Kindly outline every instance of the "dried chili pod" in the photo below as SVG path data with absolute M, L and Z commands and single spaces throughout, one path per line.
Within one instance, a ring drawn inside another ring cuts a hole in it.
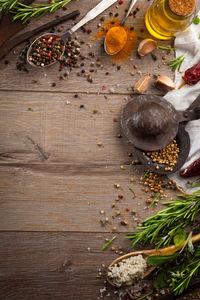
M 199 158 L 196 160 L 184 170 L 180 172 L 180 176 L 187 177 L 192 177 L 200 175 L 200 158 Z
M 191 85 L 197 84 L 200 79 L 200 62 L 198 63 L 192 67 L 188 69 L 185 72 L 185 76 L 184 74 L 183 78 L 186 82 L 187 83 Z

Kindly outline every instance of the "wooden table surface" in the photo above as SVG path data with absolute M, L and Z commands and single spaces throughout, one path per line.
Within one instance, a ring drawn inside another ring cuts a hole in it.
M 119 120 L 121 111 L 132 93 L 132 88 L 142 73 L 161 74 L 173 76 L 169 68 L 163 64 L 162 57 L 166 53 L 160 50 L 156 53 L 159 59 L 155 62 L 150 55 L 139 61 L 136 50 L 139 39 L 147 36 L 147 31 L 143 32 L 145 11 L 151 2 L 146 0 L 140 0 L 137 5 L 140 9 L 136 18 L 129 17 L 127 24 L 135 27 L 138 35 L 134 52 L 124 63 L 119 62 L 114 65 L 102 50 L 102 40 L 92 40 L 92 36 L 98 31 L 98 25 L 102 16 L 108 21 L 110 11 L 122 17 L 128 5 L 128 0 L 117 8 L 115 4 L 85 27 L 93 30 L 90 35 L 79 30 L 77 34 L 79 41 L 86 40 L 81 47 L 81 54 L 87 56 L 92 51 L 96 55 L 86 59 L 84 68 L 88 73 L 91 64 L 99 57 L 102 65 L 97 73 L 92 73 L 93 83 L 89 83 L 83 76 L 77 76 L 78 69 L 72 70 L 64 80 L 58 78 L 64 71 L 60 73 L 58 65 L 40 71 L 34 68 L 28 67 L 29 73 L 16 71 L 16 62 L 19 54 L 26 44 L 22 44 L 7 56 L 8 64 L 3 59 L 0 63 L 0 212 L 0 299 L 5 300 L 62 299 L 94 300 L 101 296 L 99 290 L 103 288 L 105 276 L 98 278 L 99 270 L 119 255 L 109 248 L 104 252 L 100 251 L 106 239 L 118 235 L 113 244 L 117 250 L 119 245 L 124 246 L 124 252 L 130 251 L 131 243 L 123 237 L 125 233 L 134 231 L 137 220 L 133 219 L 131 210 L 136 210 L 139 222 L 162 208 L 162 204 L 145 211 L 147 195 L 142 191 L 138 181 L 144 169 L 140 166 L 130 166 L 130 161 L 134 159 L 127 154 L 133 150 L 124 137 L 120 139 L 116 136 L 121 132 Z M 78 8 L 81 12 L 78 20 L 90 9 L 97 4 L 100 0 L 81 0 L 71 2 L 67 7 L 69 12 Z M 28 30 L 52 20 L 56 15 L 47 15 L 39 20 L 33 20 L 24 31 Z M 117 299 L 112 290 L 109 298 L 106 291 L 104 299 Z M 147 93 L 163 94 L 152 86 Z M 70 21 L 63 24 L 65 30 L 71 26 L 74 21 Z M 135 199 L 129 190 L 130 184 L 137 195 Z M 118 194 L 123 194 L 123 198 L 119 202 L 114 201 Z M 120 221 L 125 219 L 128 223 L 127 227 L 120 225 Z M 100 225 L 106 218 L 110 219 L 105 226 Z M 59 10 L 59 16 L 64 15 L 67 11 Z M 121 215 L 116 217 L 116 210 L 121 210 Z M 113 226 L 117 226 L 117 233 L 112 232 Z M 119 183 L 120 188 L 116 189 L 113 183 Z M 159 42 L 163 45 L 173 44 L 170 42 Z M 136 182 L 131 185 L 130 181 L 133 176 Z M 176 193 L 169 193 L 169 200 Z M 134 64 L 138 64 L 138 70 L 134 69 Z M 112 208 L 112 202 L 116 202 L 116 207 Z M 130 72 L 135 72 L 135 77 L 131 76 Z M 125 170 L 121 170 L 121 165 L 125 166 Z M 113 118 L 117 118 L 117 122 L 113 122 Z M 55 81 L 56 87 L 51 86 Z M 100 141 L 102 146 L 97 146 Z

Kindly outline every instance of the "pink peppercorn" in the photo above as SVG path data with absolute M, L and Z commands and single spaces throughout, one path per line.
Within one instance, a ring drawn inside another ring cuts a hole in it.
M 120 0 L 119 3 L 120 5 L 123 4 L 123 0 Z
M 90 29 L 88 29 L 87 32 L 89 34 L 93 31 Z

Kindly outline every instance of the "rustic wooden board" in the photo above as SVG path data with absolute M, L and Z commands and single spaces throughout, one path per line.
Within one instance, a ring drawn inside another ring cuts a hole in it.
M 19 52 L 25 45 L 20 46 L 6 58 L 11 62 L 7 66 L 2 60 L 0 64 L 0 232 L 0 300 L 43 300 L 68 299 L 93 300 L 98 298 L 105 277 L 97 279 L 96 276 L 102 264 L 108 265 L 117 255 L 109 249 L 104 253 L 100 250 L 104 243 L 105 237 L 111 238 L 114 234 L 111 229 L 116 225 L 118 238 L 113 244 L 115 246 L 124 245 L 126 251 L 130 251 L 130 242 L 122 238 L 125 232 L 133 231 L 137 221 L 151 215 L 161 208 L 161 204 L 148 210 L 145 209 L 147 196 L 141 189 L 137 179 L 143 174 L 143 167 L 127 166 L 133 158 L 126 154 L 133 150 L 124 138 L 120 139 L 115 137 L 120 131 L 120 112 L 132 93 L 131 88 L 141 75 L 132 66 L 137 63 L 142 73 L 173 75 L 166 65 L 160 66 L 162 53 L 155 64 L 150 56 L 138 61 L 135 50 L 132 56 L 121 65 L 121 70 L 117 71 L 118 64 L 113 66 L 102 50 L 102 40 L 89 41 L 98 30 L 97 25 L 100 21 L 100 16 L 85 28 L 92 28 L 92 35 L 83 34 L 80 30 L 77 34 L 80 40 L 85 39 L 86 43 L 82 46 L 82 53 L 95 52 L 95 59 L 85 60 L 85 70 L 89 71 L 91 63 L 99 56 L 104 67 L 93 75 L 94 84 L 88 83 L 85 78 L 77 77 L 78 69 L 72 71 L 66 80 L 59 80 L 58 66 L 41 72 L 32 68 L 28 74 L 16 70 L 15 65 Z M 147 34 L 139 30 L 144 26 L 144 13 L 151 1 L 142 0 L 137 2 L 140 9 L 136 19 L 129 18 L 128 23 L 136 28 L 139 38 Z M 79 7 L 83 15 L 100 0 L 81 0 L 81 2 L 72 1 L 68 6 L 67 13 Z M 127 1 L 117 9 L 115 5 L 102 14 L 108 19 L 110 10 L 123 16 Z M 49 15 L 39 20 L 33 20 L 29 26 L 30 29 L 50 21 L 55 17 Z M 132 176 L 137 180 L 132 185 L 136 194 L 135 200 L 129 189 Z M 123 194 L 124 198 L 118 202 L 114 200 L 118 194 Z M 119 224 L 124 218 L 130 224 L 125 227 Z M 108 224 L 102 226 L 100 220 L 104 221 L 106 217 L 110 218 Z M 105 295 L 104 299 L 116 299 L 112 289 L 110 298 Z M 147 93 L 162 93 L 152 87 Z M 136 210 L 138 220 L 131 214 L 131 210 Z M 71 26 L 73 22 L 69 22 L 64 25 L 65 30 Z M 120 183 L 120 188 L 116 189 L 113 183 Z M 66 11 L 60 10 L 58 14 L 63 16 Z M 177 193 L 170 192 L 169 200 Z M 136 73 L 135 78 L 130 75 L 131 70 Z M 97 146 L 97 142 L 103 142 L 102 148 Z M 120 218 L 115 215 L 119 209 L 121 213 Z M 125 166 L 125 171 L 120 169 L 121 164 Z M 56 81 L 56 88 L 50 85 Z M 112 122 L 115 116 L 119 122 Z M 33 83 L 33 79 L 38 79 L 38 83 Z M 111 207 L 115 201 L 116 208 Z M 73 97 L 78 92 L 78 98 Z M 94 109 L 99 111 L 94 114 Z M 106 76 L 107 71 L 111 75 Z
M 107 215 L 112 222 L 106 225 L 103 231 L 111 231 L 113 226 L 117 226 L 119 231 L 127 231 L 127 227 L 119 226 L 120 220 L 126 217 L 130 225 L 128 230 L 133 230 L 136 223 L 132 221 L 131 213 L 124 213 L 126 208 L 140 210 L 140 219 L 151 215 L 155 210 L 144 210 L 148 196 L 142 191 L 138 182 L 143 169 L 129 165 L 133 158 L 128 156 L 128 152 L 133 151 L 132 146 L 128 144 L 125 138 L 118 139 L 117 135 L 120 131 L 120 112 L 128 99 L 120 95 L 109 95 L 106 100 L 103 95 L 92 95 L 82 94 L 76 99 L 73 94 L 39 93 L 32 94 L 28 92 L 1 92 L 0 111 L 0 138 L 1 142 L 0 151 L 1 203 L 0 217 L 1 221 L 0 230 L 48 230 L 97 231 L 101 230 L 100 217 L 103 221 Z M 118 194 L 124 195 L 118 206 L 122 212 L 121 219 L 112 220 L 112 216 L 117 209 L 112 210 L 111 206 Z M 133 186 L 137 196 L 134 200 L 129 188 L 132 176 L 138 181 Z M 120 190 L 113 187 L 116 182 L 121 185 Z M 100 212 L 104 208 L 106 216 L 100 216 Z M 98 147 L 97 142 L 102 142 L 104 146 Z M 112 122 L 115 116 L 119 122 Z M 125 170 L 121 170 L 121 165 L 125 165 Z M 97 114 L 93 114 L 94 109 L 98 110 Z M 80 104 L 84 104 L 84 108 L 80 108 Z M 68 106 L 65 101 L 71 101 Z
M 19 300 L 24 299 L 33 300 L 40 299 L 44 300 L 48 299 L 61 300 L 73 300 L 77 299 L 84 300 L 93 300 L 101 296 L 99 290 L 104 287 L 104 276 L 97 278 L 99 271 L 104 274 L 105 267 L 114 259 L 118 257 L 118 254 L 111 250 L 111 246 L 103 253 L 101 249 L 105 242 L 104 238 L 111 238 L 113 234 L 91 233 L 73 233 L 69 232 L 61 233 L 52 232 L 44 233 L 32 232 L 31 234 L 27 232 L 17 233 L 13 232 L 7 233 L 0 233 L 0 263 L 1 267 L 0 280 L 0 299 L 5 300 Z M 122 245 L 125 253 L 130 247 L 130 242 L 123 238 L 120 234 L 112 244 L 117 249 Z M 119 299 L 114 293 L 114 289 L 108 286 L 107 291 L 105 291 L 103 299 Z M 199 299 L 197 296 L 198 290 L 187 296 L 183 299 Z
M 77 34 L 79 41 L 85 40 L 85 44 L 81 48 L 81 54 L 87 56 L 89 52 L 94 52 L 95 56 L 84 61 L 85 65 L 84 68 L 87 74 L 91 68 L 91 63 L 96 63 L 97 58 L 101 58 L 100 59 L 104 69 L 98 68 L 98 73 L 92 73 L 93 83 L 87 82 L 85 78 L 77 77 L 77 72 L 81 72 L 79 68 L 72 71 L 66 80 L 59 80 L 59 76 L 65 72 L 59 72 L 59 67 L 56 65 L 41 71 L 35 68 L 28 66 L 29 74 L 17 71 L 15 66 L 19 52 L 24 46 L 20 46 L 6 58 L 12 62 L 9 66 L 4 64 L 4 60 L 0 62 L 0 90 L 12 90 L 45 91 L 76 92 L 108 93 L 111 88 L 117 93 L 130 93 L 131 89 L 141 75 L 138 71 L 145 73 L 150 73 L 153 75 L 163 74 L 173 77 L 173 74 L 167 66 L 162 64 L 162 57 L 167 51 L 157 50 L 158 58 L 156 62 L 149 56 L 139 60 L 137 56 L 136 51 L 139 40 L 137 40 L 135 50 L 130 58 L 123 63 L 117 63 L 114 67 L 111 60 L 106 56 L 102 46 L 103 39 L 92 41 L 92 37 L 97 33 L 98 29 L 97 25 L 101 22 L 100 17 L 105 16 L 106 20 L 110 19 L 109 12 L 118 13 L 121 18 L 127 5 L 123 4 L 118 8 L 114 5 L 99 17 L 92 21 L 85 27 L 93 29 L 90 35 L 79 30 Z M 144 28 L 144 18 L 145 12 L 149 4 L 147 0 L 141 0 L 137 5 L 140 9 L 137 15 L 137 18 L 129 17 L 127 24 L 135 27 L 138 34 L 138 38 L 143 38 L 148 36 L 147 31 L 141 32 L 141 29 Z M 90 1 L 82 0 L 81 10 L 81 15 L 78 20 L 92 7 L 100 1 L 96 0 Z M 53 17 L 46 16 L 39 20 L 33 20 L 29 26 L 29 30 L 44 23 Z M 72 1 L 68 7 L 68 13 L 78 7 L 76 2 Z M 73 23 L 73 21 L 64 23 L 64 29 L 67 30 Z M 169 45 L 172 41 L 160 42 L 162 44 Z M 57 87 L 51 87 L 52 82 L 57 82 Z M 130 73 L 135 70 L 136 76 L 132 77 Z M 33 84 L 33 79 L 37 79 L 39 84 Z M 136 64 L 140 67 L 136 71 L 133 66 Z M 59 15 L 65 14 L 65 11 L 60 10 Z M 121 70 L 117 71 L 119 65 L 121 66 Z M 106 71 L 111 74 L 106 76 Z M 155 91 L 151 89 L 150 92 Z
M 79 163 L 89 165 L 92 163 L 107 164 L 117 163 L 117 165 L 123 164 L 129 159 L 127 153 L 132 150 L 132 146 L 127 144 L 126 138 L 121 139 L 117 138 L 117 134 L 121 133 L 120 118 L 121 111 L 130 98 L 125 95 L 107 95 L 106 98 L 102 95 L 80 94 L 75 99 L 74 94 L 52 93 L 12 92 L 4 92 L 2 91 L 0 95 L 0 137 L 1 143 L 0 148 L 1 158 L 1 163 L 37 163 L 46 160 L 46 163 L 65 163 L 74 164 Z M 97 146 L 98 141 L 103 143 L 102 147 Z M 113 118 L 116 118 L 117 122 L 113 122 Z M 38 144 L 41 151 L 35 146 Z M 85 107 L 80 108 L 81 104 Z M 96 109 L 96 114 L 93 113 Z
M 33 232 L 31 233 L 0 233 L 0 264 L 1 268 L 0 279 L 0 299 L 4 300 L 25 299 L 33 300 L 34 299 L 59 299 L 76 300 L 74 299 L 89 300 L 96 299 L 100 296 L 99 289 L 103 288 L 103 284 L 104 278 L 96 278 L 103 264 L 108 265 L 112 260 L 118 256 L 109 247 L 105 253 L 100 250 L 105 243 L 105 238 L 111 238 L 112 234 L 106 234 L 98 233 L 94 234 L 78 233 L 39 233 Z M 113 244 L 117 247 L 122 244 L 127 249 L 129 242 L 123 238 L 121 234 L 121 240 L 117 239 Z M 117 299 L 112 292 L 112 299 Z

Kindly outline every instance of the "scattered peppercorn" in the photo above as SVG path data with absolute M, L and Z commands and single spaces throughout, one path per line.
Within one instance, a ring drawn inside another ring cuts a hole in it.
M 64 50 L 64 43 L 62 39 L 59 36 L 55 35 L 43 35 L 34 42 L 31 48 L 28 58 L 30 62 L 37 66 L 42 67 L 49 65 L 59 60 Z

